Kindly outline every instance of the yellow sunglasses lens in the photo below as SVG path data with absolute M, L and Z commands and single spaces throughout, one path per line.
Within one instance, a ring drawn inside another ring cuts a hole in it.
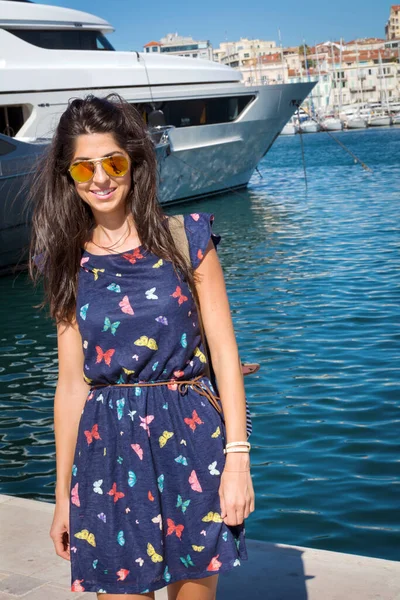
M 123 156 L 119 155 L 114 156 L 103 159 L 102 164 L 104 169 L 109 175 L 114 176 L 122 176 L 126 174 L 129 168 L 129 164 L 127 158 Z
M 101 159 L 102 166 L 107 174 L 113 177 L 124 176 L 127 172 L 129 168 L 129 163 L 126 157 L 118 155 L 114 156 Z M 77 182 L 82 183 L 90 181 L 94 175 L 95 169 L 95 165 L 92 161 L 86 160 L 88 161 L 82 161 L 75 163 L 70 167 L 69 171 L 73 179 Z
M 89 162 L 82 161 L 74 164 L 70 167 L 69 171 L 71 175 L 74 180 L 81 183 L 89 181 L 93 177 L 94 171 L 94 165 Z

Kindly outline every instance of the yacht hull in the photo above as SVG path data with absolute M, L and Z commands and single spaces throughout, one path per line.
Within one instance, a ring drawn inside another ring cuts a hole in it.
M 391 125 L 391 120 L 390 116 L 377 116 L 375 117 L 370 117 L 368 124 L 373 127 L 382 126 L 386 127 Z
M 340 119 L 327 119 L 321 121 L 321 130 L 332 131 L 338 131 L 342 130 L 342 123 Z
M 361 117 L 353 117 L 355 118 L 350 118 L 346 121 L 346 125 L 347 129 L 362 129 L 367 128 L 367 121 Z
M 304 122 L 300 124 L 298 129 L 300 134 L 301 133 L 305 134 L 308 133 L 317 133 L 320 129 L 319 124 L 313 121 L 304 121 Z

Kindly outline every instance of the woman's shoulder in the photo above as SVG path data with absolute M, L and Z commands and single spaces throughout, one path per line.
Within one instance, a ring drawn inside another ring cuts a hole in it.
M 213 239 L 212 240 L 216 249 L 221 240 L 222 236 L 213 231 L 213 227 L 215 219 L 214 213 L 208 212 L 192 212 L 184 215 L 184 225 L 189 244 L 189 249 L 192 265 L 194 269 L 198 267 L 203 257 L 210 238 Z

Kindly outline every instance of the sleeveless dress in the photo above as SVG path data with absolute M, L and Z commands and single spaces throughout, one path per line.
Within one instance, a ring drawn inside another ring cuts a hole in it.
M 171 264 L 140 246 L 130 251 L 99 256 L 83 250 L 79 275 L 76 313 L 83 344 L 85 380 L 92 385 L 103 385 L 89 390 L 79 422 L 70 489 L 70 527 L 71 591 L 123 594 L 151 592 L 178 580 L 202 578 L 232 569 L 248 558 L 245 540 L 245 523 L 230 527 L 222 521 L 218 490 L 225 460 L 224 450 L 226 435 L 224 422 L 208 399 L 189 386 L 178 390 L 176 384 L 147 387 L 117 387 L 109 384 L 189 379 L 204 373 L 204 355 L 195 303 L 186 282 L 178 279 Z M 210 237 L 216 248 L 222 237 L 212 232 L 213 214 L 204 212 L 184 215 L 184 224 L 188 236 L 191 261 L 195 269 L 199 265 Z M 200 380 L 212 390 L 211 381 L 204 375 Z

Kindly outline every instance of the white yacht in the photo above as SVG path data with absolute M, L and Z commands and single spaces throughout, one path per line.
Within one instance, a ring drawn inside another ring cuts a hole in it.
M 322 131 L 326 130 L 327 131 L 337 131 L 342 130 L 343 127 L 341 119 L 332 114 L 333 115 L 328 115 L 322 118 L 320 122 L 320 126 Z
M 392 116 L 392 124 L 395 125 L 400 125 L 400 112 L 396 113 Z
M 158 54 L 115 51 L 106 36 L 115 30 L 106 20 L 84 12 L 55 6 L 37 4 L 27 1 L 0 0 L 0 70 L 0 176 L 1 217 L 0 222 L 0 268 L 23 259 L 29 236 L 29 215 L 22 215 L 23 193 L 18 193 L 32 162 L 50 141 L 61 114 L 65 110 L 69 99 L 91 93 L 101 96 L 117 92 L 140 110 L 149 126 L 156 110 L 167 127 L 163 136 L 168 138 L 169 152 L 159 152 L 160 183 L 159 196 L 162 204 L 191 199 L 246 186 L 258 162 L 268 151 L 284 126 L 314 86 L 315 82 L 253 87 L 246 87 L 238 71 L 215 62 Z
M 368 120 L 368 125 L 374 127 L 380 127 L 378 126 L 389 127 L 392 123 L 391 117 L 388 113 L 382 112 L 378 113 L 376 112 L 372 112 Z
M 363 129 L 367 128 L 367 118 L 362 116 L 363 115 L 355 113 L 353 114 L 348 116 L 346 121 L 345 122 L 346 127 L 349 129 Z
M 303 134 L 308 133 L 316 133 L 320 130 L 320 126 L 317 122 L 312 119 L 306 119 L 301 122 L 300 123 L 298 127 L 298 132 Z
M 370 115 L 371 110 L 368 103 L 356 102 L 348 105 L 343 105 L 341 110 L 339 116 L 343 122 L 346 128 L 351 129 L 362 129 L 368 127 L 368 119 Z

